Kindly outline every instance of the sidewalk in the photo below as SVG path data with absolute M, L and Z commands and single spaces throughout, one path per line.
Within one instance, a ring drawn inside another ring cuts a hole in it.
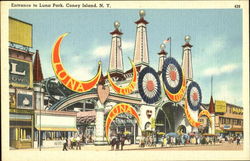
M 223 146 L 223 144 L 218 144 L 200 145 L 187 144 L 185 145 L 179 145 L 167 146 L 161 147 L 161 144 L 157 144 L 157 146 L 155 147 L 139 147 L 139 145 L 137 144 L 133 144 L 131 145 L 125 145 L 123 148 L 124 151 L 141 150 L 145 149 L 146 150 L 159 150 L 166 149 L 167 151 L 168 147 L 170 149 L 182 148 L 181 149 L 188 147 L 210 147 L 219 146 Z M 109 145 L 100 146 L 90 145 L 85 145 L 81 146 L 81 151 L 111 151 L 111 146 Z M 42 146 L 41 151 L 62 151 L 63 147 L 49 148 L 43 148 Z M 33 148 L 31 149 L 9 149 L 12 150 L 16 150 L 33 151 L 39 151 L 39 148 Z M 72 149 L 68 149 L 68 151 L 78 151 L 80 150 L 76 150 L 76 148 Z

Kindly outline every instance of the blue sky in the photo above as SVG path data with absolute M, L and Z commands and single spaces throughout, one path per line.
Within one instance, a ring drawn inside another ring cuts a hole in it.
M 172 55 L 181 65 L 182 59 L 182 47 L 185 35 L 190 35 L 192 47 L 193 79 L 199 84 L 202 90 L 203 102 L 208 104 L 211 92 L 211 75 L 213 75 L 213 82 L 214 86 L 213 95 L 215 100 L 224 100 L 230 103 L 242 106 L 242 11 L 230 9 L 198 9 L 194 10 L 190 9 L 183 10 L 171 9 L 146 9 L 146 14 L 145 19 L 150 23 L 147 25 L 148 37 L 148 42 L 150 62 L 150 66 L 158 70 L 158 58 L 159 47 L 163 40 L 171 36 L 172 40 Z M 124 34 L 122 35 L 124 68 L 127 70 L 131 68 L 127 57 L 133 58 L 134 45 L 136 28 L 135 21 L 139 20 L 138 9 L 127 9 L 91 10 L 87 9 L 71 10 L 12 10 L 10 12 L 10 16 L 32 24 L 33 24 L 33 51 L 39 50 L 44 77 L 54 76 L 53 70 L 51 64 L 51 53 L 52 47 L 56 39 L 62 34 L 66 32 L 71 32 L 68 36 L 64 38 L 61 47 L 61 56 L 64 66 L 71 75 L 82 80 L 88 80 L 96 74 L 98 60 L 101 60 L 103 65 L 103 73 L 107 73 L 111 38 L 109 33 L 114 30 L 113 24 L 117 19 L 121 24 L 120 28 Z M 166 48 L 169 53 L 169 43 Z

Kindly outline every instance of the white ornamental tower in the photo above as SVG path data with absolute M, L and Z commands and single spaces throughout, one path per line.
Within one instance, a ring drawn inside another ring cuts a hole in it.
M 114 24 L 115 30 L 109 34 L 113 35 L 112 36 L 111 45 L 110 55 L 109 66 L 109 72 L 112 73 L 123 73 L 123 63 L 122 50 L 121 46 L 122 48 L 121 36 L 123 33 L 119 31 L 120 24 L 117 20 Z
M 146 25 L 149 23 L 144 19 L 145 13 L 144 9 L 139 11 L 140 19 L 134 23 L 138 24 L 137 25 L 136 36 L 135 44 L 134 55 L 134 59 L 133 57 L 134 62 L 137 66 L 140 65 L 147 65 L 149 64 L 148 49 L 147 29 Z
M 161 44 L 160 46 L 161 50 L 159 54 L 158 52 L 159 58 L 159 62 L 158 71 L 161 72 L 163 68 L 164 61 L 166 58 L 167 54 L 168 53 L 164 51 L 166 50 L 164 50 L 166 46 L 164 45 L 166 44 Z
M 193 79 L 193 75 L 192 60 L 191 49 L 192 45 L 189 43 L 191 38 L 190 36 L 185 36 L 185 44 L 181 47 L 183 47 L 182 64 L 182 69 L 184 73 L 186 80 L 192 81 Z

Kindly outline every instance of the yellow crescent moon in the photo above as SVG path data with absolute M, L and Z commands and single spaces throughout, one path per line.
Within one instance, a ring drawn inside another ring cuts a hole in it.
M 108 79 L 112 88 L 116 91 L 115 92 L 119 93 L 117 94 L 127 95 L 134 91 L 136 85 L 137 79 L 137 73 L 135 65 L 132 61 L 133 60 L 129 59 L 132 66 L 133 72 L 133 76 L 128 86 L 124 87 L 120 87 L 115 84 L 112 80 L 110 76 L 109 71 L 107 75 L 108 75 Z
M 172 94 L 172 93 L 168 91 L 164 83 L 163 84 L 164 89 L 165 93 L 171 101 L 176 102 L 180 102 L 184 97 L 186 89 L 186 81 L 183 70 L 182 72 L 183 76 L 183 80 L 182 85 L 180 89 L 176 94 Z
M 199 118 L 204 115 L 210 120 L 210 126 L 212 126 L 212 121 L 210 112 L 207 110 L 202 110 L 199 114 L 198 118 Z
M 68 74 L 64 68 L 61 61 L 60 54 L 60 45 L 63 39 L 69 33 L 64 33 L 58 38 L 53 47 L 52 52 L 52 66 L 55 74 L 59 81 L 65 86 L 69 89 L 76 92 L 81 93 L 91 90 L 98 82 L 100 78 L 101 74 L 101 62 L 98 62 L 98 71 L 97 73 L 91 80 L 87 81 L 80 81 L 75 79 Z
M 188 120 L 190 125 L 194 127 L 199 127 L 202 123 L 198 121 L 195 121 L 192 117 L 188 110 L 187 99 L 185 98 L 184 106 L 184 110 L 186 115 L 186 119 Z

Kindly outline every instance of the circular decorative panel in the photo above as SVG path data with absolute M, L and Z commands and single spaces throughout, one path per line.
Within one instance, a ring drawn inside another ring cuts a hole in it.
M 161 90 L 160 81 L 158 75 L 154 69 L 150 67 L 145 67 L 139 74 L 138 83 L 138 87 L 139 93 L 144 101 L 147 103 L 151 104 L 154 103 L 159 100 L 161 94 Z
M 162 75 L 162 79 L 164 84 L 166 88 L 170 93 L 174 94 L 178 93 L 178 92 L 181 88 L 183 79 L 183 75 L 181 67 L 175 59 L 171 57 L 170 57 L 166 59 L 165 60 L 163 66 Z
M 188 103 L 190 108 L 195 111 L 198 110 L 202 100 L 201 88 L 200 87 L 197 83 L 193 81 L 193 82 L 190 83 L 187 90 L 187 95 Z

